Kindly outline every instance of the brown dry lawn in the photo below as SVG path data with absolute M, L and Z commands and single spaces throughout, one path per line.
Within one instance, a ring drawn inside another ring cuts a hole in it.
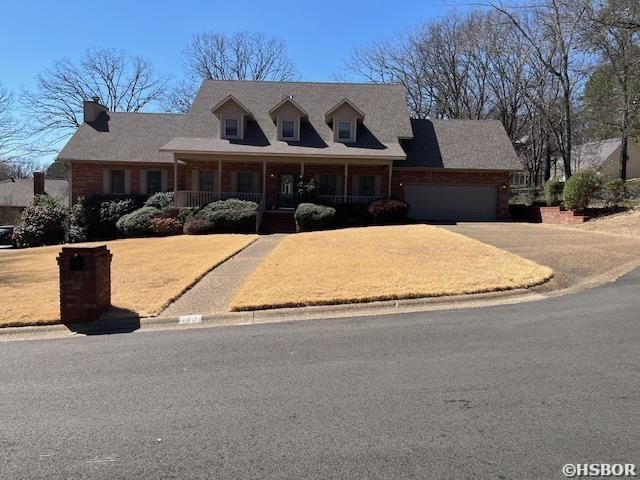
M 636 209 L 626 212 L 599 218 L 596 218 L 578 226 L 579 229 L 594 231 L 623 235 L 640 237 L 640 210 Z
M 258 267 L 231 301 L 230 307 L 233 311 L 285 307 L 345 303 L 477 293 L 526 287 L 544 282 L 552 276 L 551 269 L 511 253 L 438 227 L 423 225 L 359 228 L 299 234 L 286 237 Z
M 209 235 L 205 236 L 182 236 L 117 240 L 83 245 L 101 245 L 106 243 L 113 256 L 112 265 L 112 303 L 115 307 L 134 311 L 142 317 L 156 315 L 196 281 L 213 268 L 254 241 L 257 237 L 253 235 Z M 56 258 L 61 248 L 54 246 L 4 252 L 0 256 L 0 326 L 59 323 L 59 276 Z

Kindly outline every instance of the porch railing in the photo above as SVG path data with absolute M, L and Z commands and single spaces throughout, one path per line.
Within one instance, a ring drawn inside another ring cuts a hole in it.
M 216 192 L 198 191 L 177 191 L 175 197 L 175 203 L 177 207 L 189 207 L 204 206 L 215 201 L 229 199 L 237 199 L 251 201 L 260 204 L 263 202 L 263 193 L 225 192 L 220 193 Z
M 320 200 L 324 203 L 328 205 L 349 204 L 368 204 L 381 197 L 374 196 L 370 196 L 334 195 L 321 195 Z

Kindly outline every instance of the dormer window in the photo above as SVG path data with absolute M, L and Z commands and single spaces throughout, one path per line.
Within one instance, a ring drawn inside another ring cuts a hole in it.
M 340 121 L 338 127 L 338 139 L 344 141 L 350 141 L 351 139 L 351 122 L 345 121 Z
M 325 114 L 325 121 L 333 128 L 334 138 L 334 142 L 356 143 L 356 133 L 358 122 L 364 122 L 364 113 L 348 99 L 344 98 Z
M 213 107 L 211 111 L 219 120 L 219 131 L 220 138 L 229 139 L 244 139 L 247 122 L 254 119 L 252 113 L 236 98 L 232 95 L 228 95 Z
M 238 118 L 225 118 L 225 138 L 236 138 L 239 136 L 238 125 Z
M 287 141 L 300 141 L 300 126 L 302 122 L 308 119 L 308 113 L 295 101 L 291 95 L 285 95 L 280 102 L 276 105 L 268 112 L 271 118 L 277 126 L 278 140 Z
M 282 120 L 282 130 L 281 135 L 283 139 L 294 139 L 295 137 L 295 121 L 293 120 Z

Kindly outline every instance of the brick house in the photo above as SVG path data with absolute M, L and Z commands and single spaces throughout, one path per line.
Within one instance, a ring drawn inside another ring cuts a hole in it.
M 68 185 L 66 179 L 53 178 L 45 178 L 45 173 L 41 172 L 35 172 L 32 179 L 7 179 L 0 182 L 0 225 L 7 224 L 17 224 L 25 208 L 31 205 L 35 195 L 47 194 L 58 198 L 63 201 L 67 202 L 68 192 Z
M 406 200 L 410 206 L 410 217 L 437 221 L 460 220 L 483 221 L 508 219 L 508 172 L 521 169 L 515 152 L 501 124 L 496 121 L 451 120 L 447 121 L 413 120 L 409 118 L 404 89 L 399 85 L 326 83 L 227 81 L 204 80 L 190 110 L 185 114 L 110 113 L 95 100 L 85 102 L 83 123 L 59 154 L 58 160 L 67 165 L 71 202 L 91 194 L 151 194 L 158 191 L 175 191 L 177 206 L 202 205 L 221 198 L 242 198 L 256 201 L 267 214 L 284 213 L 289 215 L 296 204 L 296 185 L 300 178 L 316 178 L 324 204 L 367 203 L 377 198 L 391 196 Z

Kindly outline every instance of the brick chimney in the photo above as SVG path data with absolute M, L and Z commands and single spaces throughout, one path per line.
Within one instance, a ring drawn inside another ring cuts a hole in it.
M 100 113 L 108 111 L 108 108 L 100 104 L 98 97 L 93 97 L 92 100 L 85 100 L 83 103 L 83 118 L 84 122 L 94 122 L 97 118 Z
M 34 195 L 41 195 L 45 193 L 45 176 L 44 172 L 33 172 L 33 183 Z

